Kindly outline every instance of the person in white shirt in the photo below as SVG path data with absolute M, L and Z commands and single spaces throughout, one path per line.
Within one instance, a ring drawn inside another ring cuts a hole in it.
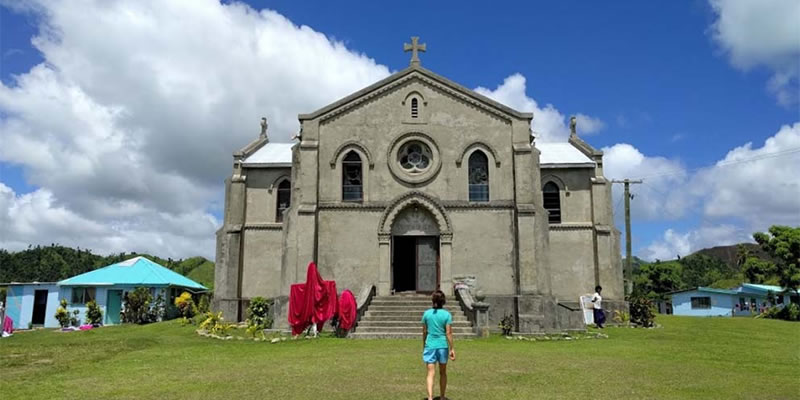
M 595 289 L 596 292 L 593 295 L 591 301 L 593 304 L 593 314 L 595 323 L 598 328 L 602 328 L 605 321 L 605 315 L 602 309 L 602 296 L 601 298 L 602 287 L 598 285 Z

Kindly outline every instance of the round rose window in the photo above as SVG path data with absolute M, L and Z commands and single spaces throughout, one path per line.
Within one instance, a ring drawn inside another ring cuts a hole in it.
M 389 170 L 398 179 L 409 184 L 418 185 L 429 181 L 435 177 L 440 169 L 441 163 L 438 147 L 430 137 L 420 132 L 407 132 L 394 139 L 389 147 L 387 158 Z
M 402 146 L 398 152 L 399 163 L 404 170 L 410 173 L 418 173 L 426 171 L 431 164 L 432 154 L 430 148 L 424 143 L 416 141 L 410 141 Z

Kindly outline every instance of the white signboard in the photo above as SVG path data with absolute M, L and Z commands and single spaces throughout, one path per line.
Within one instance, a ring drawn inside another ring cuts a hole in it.
M 583 314 L 585 324 L 588 325 L 594 324 L 593 313 L 593 306 L 592 299 L 593 295 L 584 295 L 580 296 L 580 300 L 581 310 Z

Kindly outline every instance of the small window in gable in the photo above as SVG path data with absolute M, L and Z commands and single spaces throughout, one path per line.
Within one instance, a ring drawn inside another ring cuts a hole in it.
M 411 118 L 418 118 L 418 99 L 416 98 L 412 98 L 411 101 Z
M 283 180 L 279 185 L 277 191 L 277 203 L 276 222 L 283 222 L 284 211 L 290 207 L 291 197 L 291 182 L 288 180 Z
M 558 186 L 552 182 L 548 182 L 543 189 L 543 206 L 549 213 L 548 221 L 552 224 L 561 224 L 561 218 L 560 193 Z

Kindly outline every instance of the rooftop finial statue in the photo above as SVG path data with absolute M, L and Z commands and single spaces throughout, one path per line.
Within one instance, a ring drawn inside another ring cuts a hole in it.
M 266 117 L 262 117 L 261 120 L 261 130 L 260 137 L 266 137 L 267 135 L 268 123 Z
M 571 116 L 570 119 L 570 135 L 573 136 L 577 136 L 576 128 L 577 124 L 577 120 L 575 116 Z

